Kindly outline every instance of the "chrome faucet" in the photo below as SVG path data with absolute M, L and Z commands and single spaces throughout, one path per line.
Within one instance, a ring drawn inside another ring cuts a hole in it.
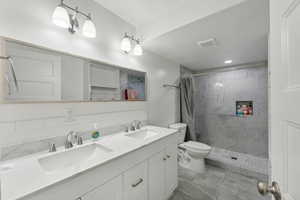
M 77 132 L 71 131 L 67 134 L 65 145 L 65 148 L 68 149 L 73 147 L 75 143 L 78 145 L 82 145 L 83 143 L 83 138 L 80 136 L 78 136 Z
M 65 144 L 65 148 L 68 149 L 73 147 L 74 146 L 73 143 L 74 138 L 76 134 L 74 131 L 70 131 L 67 135 L 66 141 Z
M 142 122 L 138 120 L 135 120 L 130 124 L 129 129 L 130 131 L 134 131 L 140 129 L 141 129 L 142 125 Z
M 136 130 L 135 121 L 134 121 L 130 124 L 129 129 L 131 131 L 135 131 Z

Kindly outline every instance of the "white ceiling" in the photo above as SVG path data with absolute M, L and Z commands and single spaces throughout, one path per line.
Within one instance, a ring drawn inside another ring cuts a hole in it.
M 151 39 L 194 21 L 237 4 L 246 0 L 242 0 L 180 0 L 94 0 L 123 19 L 136 27 L 139 34 L 143 36 L 145 40 Z
M 145 48 L 158 54 L 180 63 L 192 69 L 197 70 L 220 67 L 224 66 L 224 60 L 233 60 L 233 65 L 263 61 L 266 61 L 268 56 L 268 0 L 248 0 L 248 1 L 226 10 L 215 14 L 175 30 L 161 36 L 144 44 Z M 209 39 L 210 38 L 216 38 L 218 45 L 214 47 L 201 48 L 197 45 L 197 41 Z
M 233 59 L 233 65 L 262 61 L 267 60 L 268 36 L 268 0 L 188 0 L 150 0 L 94 0 L 100 3 L 100 4 L 136 27 L 138 31 L 146 38 L 143 45 L 148 50 L 182 64 L 194 70 L 199 70 L 224 66 L 224 60 Z M 205 40 L 210 38 L 216 38 L 218 43 L 217 47 L 200 48 L 196 43 L 201 40 Z

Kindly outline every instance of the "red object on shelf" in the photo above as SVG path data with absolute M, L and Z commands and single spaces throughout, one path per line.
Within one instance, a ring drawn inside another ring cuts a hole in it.
M 128 89 L 125 89 L 124 92 L 124 96 L 125 100 L 128 100 Z
M 136 90 L 132 89 L 128 89 L 128 100 L 136 100 L 138 95 L 138 92 Z

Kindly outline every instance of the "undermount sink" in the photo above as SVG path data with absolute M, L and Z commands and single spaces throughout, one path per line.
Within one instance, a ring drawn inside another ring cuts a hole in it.
M 54 154 L 46 157 L 40 158 L 38 161 L 40 165 L 45 171 L 49 171 L 49 172 L 61 170 L 66 168 L 79 166 L 83 164 L 89 160 L 93 157 L 96 157 L 101 159 L 101 157 L 105 157 L 110 154 L 112 150 L 99 144 L 91 144 L 85 146 L 79 147 L 75 147 L 72 149 Z
M 142 130 L 135 131 L 130 133 L 127 133 L 126 136 L 137 139 L 142 140 L 146 140 L 150 138 L 154 137 L 158 135 L 158 133 L 151 130 L 146 129 L 142 129 Z

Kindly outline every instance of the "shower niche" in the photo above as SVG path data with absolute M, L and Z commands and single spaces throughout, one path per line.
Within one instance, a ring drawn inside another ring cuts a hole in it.
M 245 116 L 252 116 L 253 114 L 253 101 L 236 101 L 236 116 L 242 117 Z

